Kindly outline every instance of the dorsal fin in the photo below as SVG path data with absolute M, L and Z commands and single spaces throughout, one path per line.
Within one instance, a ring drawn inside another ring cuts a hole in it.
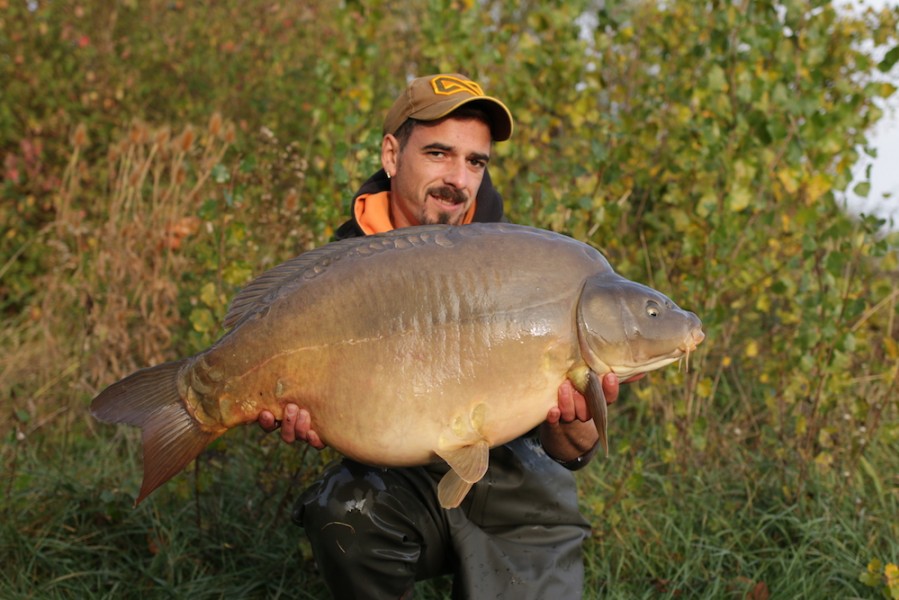
M 321 260 L 326 260 L 328 256 L 342 251 L 342 247 L 335 248 L 336 244 L 327 246 L 306 252 L 275 267 L 265 272 L 252 281 L 233 298 L 223 322 L 225 328 L 230 329 L 246 316 L 269 304 L 279 295 L 279 291 L 292 281 L 296 281 L 305 272 Z
M 254 280 L 235 296 L 224 319 L 223 326 L 229 330 L 249 316 L 269 305 L 285 292 L 322 273 L 333 263 L 346 257 L 367 256 L 390 250 L 401 250 L 424 244 L 451 245 L 450 237 L 455 234 L 455 226 L 441 225 L 409 227 L 378 234 L 336 241 L 306 252 L 265 272 Z

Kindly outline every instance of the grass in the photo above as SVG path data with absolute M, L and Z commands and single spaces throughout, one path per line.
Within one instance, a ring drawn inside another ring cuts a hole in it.
M 4 483 L 8 490 L 3 503 L 1 596 L 7 598 L 116 598 L 323 597 L 323 590 L 301 546 L 301 531 L 290 523 L 285 495 L 295 494 L 289 475 L 270 487 L 253 468 L 273 467 L 283 474 L 292 451 L 277 449 L 278 465 L 267 464 L 265 455 L 271 453 L 273 444 L 256 445 L 260 432 L 247 429 L 230 437 L 250 448 L 242 453 L 257 460 L 240 461 L 224 457 L 222 450 L 208 452 L 196 470 L 180 476 L 169 489 L 135 508 L 131 506 L 139 480 L 138 447 L 134 432 L 121 431 L 112 437 L 69 446 L 67 455 L 60 454 L 59 439 L 31 439 L 4 446 L 4 463 L 12 466 Z
M 3 445 L 4 493 L 0 508 L 0 598 L 327 598 L 301 531 L 289 521 L 290 507 L 305 482 L 319 470 L 327 457 L 286 446 L 252 426 L 232 432 L 203 455 L 194 470 L 185 471 L 136 508 L 131 507 L 141 476 L 137 432 L 123 429 L 94 432 L 81 405 L 34 435 L 8 438 Z M 798 499 L 785 492 L 784 482 L 799 475 L 767 464 L 765 457 L 738 449 L 705 464 L 666 464 L 656 456 L 651 443 L 623 443 L 608 459 L 599 459 L 578 476 L 583 510 L 595 529 L 585 548 L 589 598 L 857 598 L 877 597 L 858 578 L 873 557 L 896 561 L 899 500 L 895 487 L 879 495 L 861 473 L 839 482 L 823 475 L 808 481 Z M 656 434 L 651 423 L 615 420 L 617 439 L 651 441 Z M 445 579 L 419 586 L 420 598 L 448 598 L 449 582 Z M 888 467 L 895 447 L 872 453 Z
M 874 592 L 859 581 L 859 576 L 874 557 L 888 557 L 893 561 L 899 552 L 895 514 L 899 514 L 899 489 L 883 495 L 868 493 L 863 473 L 843 474 L 843 480 L 818 473 L 800 485 L 801 474 L 794 465 L 774 466 L 765 456 L 730 447 L 725 455 L 679 466 L 647 461 L 653 456 L 645 450 L 614 458 L 592 468 L 582 484 L 583 502 L 594 525 L 594 535 L 587 549 L 591 586 L 601 598 L 822 598 L 875 598 Z M 885 469 L 893 468 L 895 448 L 883 448 L 875 454 Z M 632 429 L 628 435 L 639 435 L 639 429 Z M 798 496 L 789 490 L 802 490 Z

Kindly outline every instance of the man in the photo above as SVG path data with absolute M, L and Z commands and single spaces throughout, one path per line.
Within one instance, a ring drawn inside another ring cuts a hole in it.
M 567 381 L 559 388 L 558 403 L 537 431 L 491 451 L 487 475 L 474 486 L 458 509 L 441 509 L 435 487 L 448 466 L 442 463 L 423 467 L 386 469 L 370 467 L 345 459 L 329 468 L 299 499 L 292 518 L 305 529 L 321 572 L 335 598 L 398 598 L 411 596 L 415 581 L 453 573 L 455 598 L 581 598 L 583 583 L 581 545 L 590 528 L 578 512 L 576 488 L 572 471 L 585 465 L 596 451 L 598 438 L 583 397 Z M 502 220 L 503 204 L 487 173 L 493 143 L 508 140 L 514 128 L 511 113 L 501 101 L 485 95 L 478 84 L 459 74 L 416 78 L 392 106 L 385 119 L 381 153 L 382 169 L 365 182 L 353 200 L 353 217 L 338 229 L 337 238 L 355 237 L 419 224 L 446 223 L 455 225 Z M 295 405 L 287 405 L 282 425 L 268 412 L 260 413 L 259 424 L 269 432 L 280 425 L 282 439 L 288 443 L 300 439 L 319 449 L 324 446 L 314 430 L 315 416 Z M 618 378 L 609 374 L 602 383 L 607 400 L 612 403 L 618 396 Z

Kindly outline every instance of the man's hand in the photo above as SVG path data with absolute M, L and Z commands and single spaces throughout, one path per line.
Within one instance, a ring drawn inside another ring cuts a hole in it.
M 558 403 L 556 407 L 551 408 L 547 415 L 547 422 L 551 424 L 564 424 L 576 421 L 587 422 L 592 419 L 585 397 L 575 389 L 572 383 L 566 379 L 559 388 L 558 395 Z M 608 373 L 603 378 L 601 382 L 607 405 L 611 405 L 616 402 L 619 394 L 619 380 L 617 375 L 613 373 Z M 645 374 L 640 374 L 626 380 L 624 384 L 644 378 Z
M 558 404 L 548 411 L 546 422 L 540 427 L 540 438 L 545 451 L 554 458 L 563 462 L 572 461 L 590 452 L 597 445 L 598 437 L 585 397 L 577 391 L 569 380 L 564 380 L 558 391 Z M 610 373 L 604 376 L 601 382 L 607 405 L 616 402 L 619 394 L 619 381 L 617 375 Z M 624 381 L 627 383 L 641 379 L 645 374 L 641 374 Z
M 311 429 L 311 417 L 308 411 L 300 408 L 295 404 L 290 403 L 285 405 L 283 422 L 277 421 L 272 412 L 265 410 L 261 411 L 257 421 L 262 429 L 267 432 L 271 432 L 280 427 L 282 440 L 289 444 L 297 440 L 305 441 L 311 446 L 320 450 L 326 447 L 315 431 Z
M 566 379 L 558 389 L 558 404 L 548 412 L 546 421 L 551 424 L 564 423 L 571 423 L 575 421 L 587 422 L 592 419 L 585 397 L 575 389 L 571 381 Z M 602 380 L 602 385 L 607 404 L 611 404 L 616 401 L 619 393 L 619 381 L 615 374 L 609 373 Z

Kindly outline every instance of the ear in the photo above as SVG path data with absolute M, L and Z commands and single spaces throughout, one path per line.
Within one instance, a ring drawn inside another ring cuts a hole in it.
M 390 178 L 397 173 L 397 162 L 399 151 L 399 140 L 391 134 L 387 134 L 382 138 L 381 158 L 382 166 Z

